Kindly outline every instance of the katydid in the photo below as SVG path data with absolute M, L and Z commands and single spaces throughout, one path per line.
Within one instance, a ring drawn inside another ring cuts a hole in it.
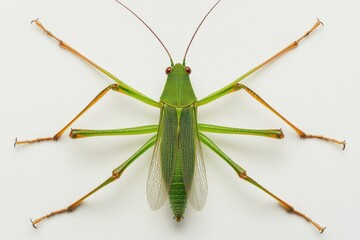
M 132 164 L 136 159 L 153 146 L 154 148 L 147 183 L 147 196 L 150 207 L 155 210 L 163 206 L 168 196 L 175 219 L 178 223 L 183 217 L 187 203 L 191 204 L 194 209 L 201 210 L 204 206 L 206 201 L 208 188 L 202 149 L 203 145 L 212 150 L 234 169 L 240 178 L 252 184 L 276 200 L 287 211 L 301 217 L 309 222 L 322 232 L 326 229 L 265 188 L 249 176 L 246 171 L 221 150 L 204 132 L 209 132 L 223 134 L 236 134 L 253 135 L 278 139 L 282 139 L 284 135 L 281 129 L 246 129 L 198 123 L 197 118 L 198 107 L 209 103 L 225 95 L 242 90 L 270 110 L 287 124 L 302 138 L 315 138 L 341 145 L 345 148 L 345 142 L 319 135 L 307 134 L 289 121 L 252 90 L 240 82 L 247 77 L 277 58 L 298 46 L 301 41 L 322 24 L 319 20 L 303 35 L 274 55 L 222 88 L 207 96 L 202 99 L 197 100 L 189 78 L 191 70 L 186 64 L 186 56 L 193 40 L 200 27 L 204 21 L 221 0 L 216 2 L 203 18 L 194 33 L 186 49 L 182 63 L 174 63 L 168 50 L 152 29 L 135 13 L 121 2 L 117 0 L 116 1 L 141 21 L 152 33 L 164 48 L 170 60 L 170 65 L 165 71 L 167 78 L 164 89 L 159 101 L 155 101 L 131 87 L 83 55 L 52 33 L 37 19 L 32 21 L 49 36 L 58 42 L 59 46 L 74 54 L 116 82 L 108 86 L 99 93 L 87 106 L 64 127 L 53 136 L 28 140 L 16 140 L 14 145 L 20 145 L 45 141 L 57 141 L 72 124 L 111 90 L 127 95 L 149 105 L 160 109 L 160 118 L 158 124 L 126 128 L 105 130 L 71 129 L 69 136 L 74 139 L 99 136 L 129 135 L 155 133 L 154 135 L 129 158 L 119 166 L 113 170 L 111 176 L 97 187 L 67 207 L 50 213 L 32 221 L 34 228 L 40 222 L 50 217 L 61 213 L 70 212 L 77 208 L 84 200 L 97 191 L 120 177 L 128 166 Z

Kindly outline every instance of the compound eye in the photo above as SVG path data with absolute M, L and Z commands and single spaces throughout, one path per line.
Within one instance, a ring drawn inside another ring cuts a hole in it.
M 171 72 L 172 68 L 171 67 L 167 67 L 165 71 L 165 72 L 167 75 Z
M 185 69 L 188 74 L 191 74 L 191 68 L 187 66 L 186 65 Z

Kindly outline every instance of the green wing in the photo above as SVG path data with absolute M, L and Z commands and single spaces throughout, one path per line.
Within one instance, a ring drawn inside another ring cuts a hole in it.
M 180 122 L 179 136 L 180 140 L 179 145 L 179 158 L 181 161 L 182 170 L 185 188 L 188 195 L 188 199 L 193 208 L 197 210 L 201 210 L 204 206 L 206 201 L 208 191 L 206 174 L 203 156 L 201 147 L 199 139 L 199 134 L 197 124 L 197 114 L 196 107 L 193 105 L 186 107 L 182 110 L 179 122 Z
M 156 144 L 154 150 L 147 182 L 147 196 L 150 207 L 155 210 L 160 208 L 165 203 L 174 175 L 176 160 L 180 161 L 182 170 L 183 180 L 188 197 L 190 203 L 194 209 L 201 210 L 205 203 L 207 196 L 207 182 L 203 156 L 199 139 L 196 115 L 196 107 L 192 105 L 177 110 L 175 108 L 164 105 L 161 110 L 161 114 Z
M 150 168 L 147 183 L 147 197 L 150 207 L 154 210 L 158 209 L 163 206 L 166 200 L 173 177 L 175 168 L 176 155 L 178 142 L 177 133 L 177 116 L 176 111 L 174 108 L 164 105 L 161 110 L 160 119 L 156 143 L 154 150 Z

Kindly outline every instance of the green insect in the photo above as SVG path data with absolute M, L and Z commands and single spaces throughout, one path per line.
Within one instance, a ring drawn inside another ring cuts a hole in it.
M 40 138 L 29 140 L 16 140 L 15 145 L 27 144 L 36 142 L 58 140 L 63 133 L 81 116 L 111 90 L 127 95 L 149 105 L 160 109 L 160 117 L 159 124 L 120 129 L 102 130 L 72 129 L 69 136 L 73 139 L 100 136 L 127 135 L 156 133 L 145 144 L 123 163 L 112 171 L 112 175 L 97 187 L 67 207 L 50 213 L 32 221 L 34 227 L 43 220 L 58 214 L 72 211 L 78 207 L 84 200 L 97 191 L 120 177 L 125 170 L 129 166 L 141 155 L 153 146 L 154 149 L 147 184 L 147 196 L 149 204 L 152 209 L 160 209 L 168 197 L 176 221 L 180 221 L 183 217 L 187 203 L 191 204 L 194 209 L 201 210 L 205 205 L 208 189 L 204 161 L 201 147 L 205 146 L 211 149 L 233 168 L 240 178 L 254 185 L 276 200 L 287 211 L 303 218 L 312 224 L 322 233 L 325 229 L 304 214 L 298 211 L 250 177 L 245 170 L 228 157 L 215 143 L 203 133 L 208 132 L 226 134 L 238 134 L 253 135 L 280 139 L 284 137 L 282 130 L 278 129 L 267 129 L 263 130 L 245 129 L 198 123 L 197 118 L 198 107 L 209 103 L 227 94 L 243 90 L 283 120 L 302 138 L 317 138 L 345 146 L 345 141 L 340 141 L 322 136 L 307 134 L 286 119 L 252 90 L 240 83 L 244 79 L 264 66 L 295 47 L 322 23 L 318 19 L 313 27 L 298 39 L 265 61 L 244 74 L 226 86 L 200 100 L 197 100 L 189 77 L 192 70 L 185 63 L 187 53 L 195 36 L 205 19 L 221 0 L 219 0 L 208 12 L 199 24 L 188 45 L 182 63 L 174 64 L 169 51 L 149 26 L 137 15 L 120 1 L 116 1 L 139 19 L 154 35 L 165 49 L 170 59 L 170 67 L 166 67 L 167 80 L 160 101 L 155 101 L 129 86 L 107 71 L 90 60 L 46 29 L 38 19 L 32 21 L 49 36 L 57 41 L 61 47 L 71 52 L 102 72 L 116 82 L 104 89 L 73 119 L 64 127 L 52 137 Z

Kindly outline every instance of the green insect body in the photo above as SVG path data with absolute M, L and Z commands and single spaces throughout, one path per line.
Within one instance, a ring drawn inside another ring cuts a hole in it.
M 205 19 L 220 1 L 218 0 L 202 20 L 198 26 L 185 52 L 182 64 L 178 63 L 174 65 L 170 54 L 159 38 L 145 22 L 121 2 L 115 0 L 134 15 L 154 34 L 166 51 L 170 59 L 170 67 L 166 68 L 167 80 L 159 102 L 150 98 L 126 84 L 116 77 L 80 53 L 46 29 L 38 19 L 32 21 L 48 35 L 57 41 L 61 47 L 76 55 L 116 82 L 104 89 L 77 115 L 66 125 L 52 137 L 39 138 L 28 140 L 15 141 L 15 145 L 27 144 L 44 141 L 55 141 L 80 117 L 110 91 L 114 91 L 134 98 L 146 104 L 160 109 L 160 117 L 159 124 L 106 130 L 72 129 L 69 136 L 74 139 L 88 137 L 130 135 L 156 133 L 149 140 L 124 162 L 112 171 L 112 175 L 98 186 L 82 197 L 65 208 L 50 213 L 32 221 L 34 227 L 43 220 L 60 213 L 71 212 L 86 199 L 100 189 L 120 178 L 124 171 L 140 156 L 150 148 L 154 147 L 147 183 L 147 197 L 150 207 L 155 210 L 163 206 L 168 197 L 176 221 L 180 221 L 183 217 L 187 203 L 197 210 L 201 210 L 205 205 L 208 189 L 201 143 L 212 151 L 229 164 L 240 178 L 256 187 L 274 199 L 287 211 L 301 217 L 316 227 L 322 233 L 325 228 L 321 226 L 280 198 L 268 190 L 249 176 L 246 171 L 222 151 L 204 132 L 208 132 L 220 134 L 235 134 L 250 135 L 280 139 L 285 136 L 280 129 L 246 129 L 198 123 L 197 118 L 197 108 L 228 94 L 240 91 L 245 92 L 275 114 L 287 124 L 302 138 L 317 138 L 345 146 L 345 142 L 319 135 L 307 134 L 290 122 L 248 87 L 240 83 L 245 78 L 279 57 L 298 46 L 298 44 L 321 24 L 319 20 L 302 36 L 274 55 L 250 70 L 229 84 L 203 98 L 198 101 L 193 90 L 189 77 L 191 70 L 185 63 L 186 56 L 193 39 Z
M 171 207 L 174 214 L 174 218 L 178 221 L 182 220 L 188 199 L 193 207 L 199 210 L 204 206 L 207 193 L 206 177 L 203 158 L 199 141 L 199 136 L 197 124 L 197 115 L 196 98 L 190 82 L 189 74 L 183 65 L 178 63 L 170 69 L 164 89 L 163 93 L 160 99 L 161 105 L 159 126 L 156 143 L 149 174 L 147 189 L 148 200 L 150 205 L 153 209 L 157 209 L 163 205 L 168 192 Z M 162 182 L 158 182 L 161 174 Z

